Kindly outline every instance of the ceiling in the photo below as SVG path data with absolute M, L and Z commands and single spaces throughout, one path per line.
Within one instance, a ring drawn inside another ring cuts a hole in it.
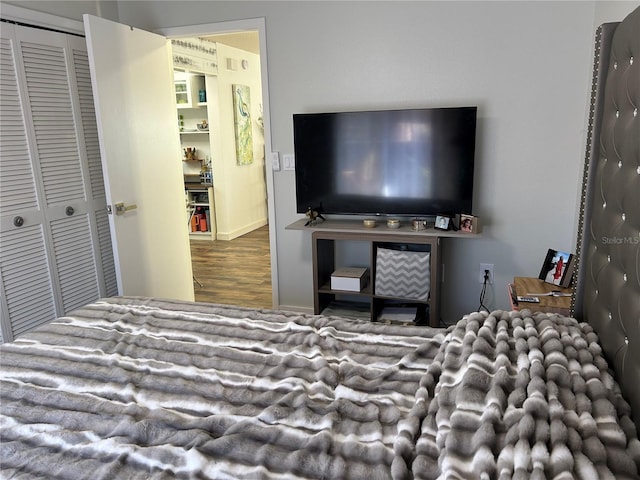
M 259 36 L 258 31 L 248 31 L 213 35 L 201 37 L 208 40 L 220 43 L 229 46 L 248 51 L 255 54 L 259 54 Z

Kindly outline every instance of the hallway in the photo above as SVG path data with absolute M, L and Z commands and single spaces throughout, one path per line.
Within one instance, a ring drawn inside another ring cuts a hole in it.
M 272 298 L 269 235 L 269 226 L 266 225 L 249 233 L 230 241 L 209 241 L 191 240 L 191 248 L 193 271 L 196 278 L 203 286 L 194 281 L 195 300 L 204 302 L 240 305 L 258 308 L 272 308 Z

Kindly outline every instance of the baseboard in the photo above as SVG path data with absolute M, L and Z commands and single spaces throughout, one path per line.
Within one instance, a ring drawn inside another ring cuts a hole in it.
M 286 311 L 307 314 L 313 314 L 314 312 L 313 308 L 307 307 L 294 306 L 284 305 L 279 305 L 276 309 L 280 311 Z
M 218 230 L 216 238 L 218 240 L 226 240 L 224 241 L 232 240 L 255 230 L 268 224 L 267 218 L 265 218 L 254 222 L 251 224 L 246 225 L 239 229 L 237 229 L 232 232 L 222 232 Z

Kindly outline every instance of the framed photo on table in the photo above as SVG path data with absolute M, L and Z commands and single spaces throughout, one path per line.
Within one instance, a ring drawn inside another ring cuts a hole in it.
M 459 231 L 466 233 L 478 233 L 479 228 L 478 225 L 478 218 L 472 215 L 464 214 L 460 214 L 460 224 Z
M 449 230 L 451 227 L 451 218 L 447 216 L 441 215 L 437 215 L 435 223 L 434 228 L 440 230 Z
M 572 253 L 549 249 L 546 255 L 538 278 L 546 282 L 565 288 L 570 287 L 575 265 L 575 257 Z

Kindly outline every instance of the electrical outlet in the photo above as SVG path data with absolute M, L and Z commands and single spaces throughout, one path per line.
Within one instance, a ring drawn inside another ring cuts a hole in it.
M 480 265 L 479 278 L 479 283 L 484 283 L 485 274 L 485 270 L 488 270 L 488 277 L 487 284 L 493 284 L 494 278 L 494 264 L 489 264 L 481 263 Z

